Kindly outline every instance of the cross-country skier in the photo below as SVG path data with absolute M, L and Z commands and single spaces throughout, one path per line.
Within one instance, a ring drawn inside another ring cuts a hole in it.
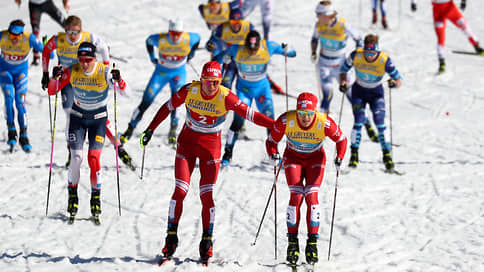
M 43 75 L 41 83 L 43 89 L 47 89 L 49 81 L 49 63 L 51 53 L 56 49 L 59 63 L 62 67 L 68 67 L 78 62 L 77 53 L 77 49 L 82 42 L 92 42 L 96 47 L 96 52 L 101 55 L 104 65 L 109 65 L 110 61 L 108 46 L 101 38 L 93 33 L 83 31 L 82 26 L 82 21 L 79 17 L 72 15 L 65 20 L 64 27 L 65 31 L 52 36 L 46 44 L 42 53 L 42 65 Z M 72 108 L 73 96 L 71 85 L 67 85 L 61 90 L 62 98 L 62 105 L 66 115 L 66 128 L 65 135 L 68 143 L 68 133 L 70 118 L 70 113 Z M 118 138 L 118 154 L 121 159 L 131 170 L 135 169 L 132 163 L 132 159 L 121 144 Z M 107 120 L 106 135 L 115 147 L 115 138 L 109 119 Z M 65 166 L 69 168 L 71 153 L 68 145 L 68 159 Z
M 381 22 L 384 29 L 387 29 L 388 27 L 386 13 L 386 5 L 385 0 L 372 0 L 372 23 L 375 24 L 377 23 L 378 19 L 377 11 L 378 1 L 379 3 L 380 10 L 381 16 Z
M 236 9 L 240 8 L 242 0 L 234 0 L 230 2 L 225 2 L 223 3 L 219 0 L 208 0 L 208 4 L 199 4 L 199 11 L 202 17 L 206 23 L 208 28 L 213 31 L 220 25 L 225 22 L 229 21 L 229 17 L 232 11 Z
M 464 33 L 474 48 L 477 54 L 484 55 L 484 51 L 482 47 L 480 47 L 478 39 L 474 34 L 460 11 L 452 0 L 432 0 L 432 5 L 434 26 L 437 37 L 437 53 L 439 61 L 439 67 L 438 72 L 441 73 L 445 72 L 446 67 L 445 62 L 445 38 L 446 20 L 449 20 Z M 466 0 L 461 0 L 460 6 L 461 10 L 464 10 L 466 6 Z M 415 10 L 416 8 L 416 1 L 415 3 Z
M 355 69 L 356 77 L 356 81 L 351 88 L 351 100 L 354 118 L 354 123 L 351 138 L 351 154 L 349 167 L 357 168 L 358 162 L 358 150 L 361 139 L 361 129 L 366 118 L 365 109 L 367 104 L 369 104 L 378 132 L 378 137 L 383 153 L 383 161 L 388 172 L 394 172 L 394 164 L 391 157 L 391 148 L 390 143 L 386 141 L 384 133 L 386 129 L 385 122 L 385 107 L 384 90 L 382 85 L 382 81 L 386 72 L 392 78 L 388 83 L 390 88 L 397 88 L 401 86 L 401 76 L 388 55 L 380 50 L 378 43 L 379 39 L 377 35 L 369 34 L 364 39 L 364 48 L 358 48 L 349 55 L 341 69 L 340 80 L 340 91 L 345 92 L 349 89 L 346 83 L 347 73 L 353 66 Z
M 71 217 L 76 215 L 78 208 L 78 199 L 77 190 L 80 177 L 80 170 L 83 154 L 83 145 L 87 134 L 89 149 L 87 158 L 90 169 L 91 195 L 90 205 L 92 214 L 96 221 L 101 211 L 101 200 L 100 196 L 102 179 L 101 178 L 101 164 L 100 159 L 105 137 L 107 116 L 107 105 L 109 90 L 117 82 L 121 94 L 125 95 L 129 90 L 127 84 L 121 77 L 118 69 L 110 69 L 101 62 L 97 62 L 95 45 L 90 42 L 82 42 L 77 49 L 78 62 L 69 67 L 54 66 L 53 71 L 53 78 L 49 81 L 48 91 L 49 95 L 54 95 L 68 84 L 72 90 L 74 102 L 70 114 L 70 119 L 68 139 L 71 152 L 71 161 L 68 173 L 68 205 L 67 210 Z M 59 79 L 58 89 L 54 78 Z
M 17 110 L 17 119 L 20 131 L 19 141 L 22 148 L 25 152 L 31 152 L 31 147 L 27 134 L 27 123 L 25 102 L 28 85 L 28 70 L 29 66 L 28 59 L 31 47 L 41 52 L 43 49 L 43 45 L 32 33 L 24 32 L 25 23 L 21 20 L 13 20 L 9 25 L 8 30 L 4 30 L 0 32 L 0 48 L 1 52 L 0 63 L 0 83 L 4 96 L 5 108 L 8 131 L 8 143 L 11 153 L 17 142 L 17 134 L 14 121 L 15 114 L 14 109 L 14 103 Z
M 228 112 L 233 111 L 261 127 L 272 128 L 274 123 L 272 119 L 260 113 L 256 112 L 243 102 L 227 88 L 221 86 L 222 73 L 219 62 L 209 61 L 203 67 L 200 81 L 194 81 L 185 85 L 166 102 L 158 111 L 148 127 L 141 136 L 140 141 L 143 148 L 148 144 L 156 128 L 170 113 L 183 104 L 186 108 L 186 120 L 177 140 L 177 148 L 175 160 L 175 174 L 176 186 L 170 203 L 167 234 L 162 252 L 165 260 L 171 258 L 177 248 L 178 242 L 177 230 L 183 207 L 183 201 L 189 189 L 191 176 L 197 159 L 200 170 L 200 197 L 202 205 L 202 219 L 203 233 L 199 248 L 201 260 L 205 265 L 212 256 L 212 241 L 215 213 L 215 205 L 213 199 L 213 190 L 216 183 L 220 165 L 221 141 L 221 131 Z
M 269 80 L 267 78 L 267 68 L 272 55 L 276 54 L 291 57 L 296 57 L 296 51 L 292 49 L 286 44 L 281 44 L 271 41 L 261 40 L 260 34 L 253 29 L 246 37 L 244 45 L 234 44 L 229 47 L 224 58 L 227 61 L 232 61 L 237 65 L 238 77 L 236 85 L 236 92 L 241 101 L 250 106 L 255 99 L 258 110 L 269 117 L 274 118 L 274 108 Z M 227 135 L 226 143 L 222 160 L 222 165 L 228 166 L 231 160 L 234 146 L 244 122 L 242 117 L 234 113 L 234 118 Z
M 189 32 L 183 32 L 183 23 L 179 18 L 169 21 L 168 33 L 158 33 L 149 36 L 146 41 L 146 47 L 152 63 L 155 65 L 155 70 L 144 92 L 141 102 L 133 113 L 127 129 L 121 137 L 121 141 L 127 142 L 132 135 L 135 128 L 141 120 L 144 113 L 153 102 L 155 98 L 166 84 L 169 84 L 172 95 L 181 87 L 186 83 L 186 63 L 193 57 L 200 42 L 200 34 Z M 178 119 L 176 111 L 171 112 L 171 120 L 168 140 L 173 146 L 176 142 L 176 131 L 178 124 Z M 158 55 L 158 59 L 153 48 L 157 46 Z
M 42 13 L 46 13 L 56 22 L 63 27 L 65 18 L 61 10 L 56 7 L 52 0 L 29 0 L 29 8 L 30 20 L 33 34 L 40 40 L 40 22 Z M 34 50 L 32 65 L 38 65 L 40 60 L 40 51 Z M 70 6 L 68 0 L 63 0 L 63 5 L 66 11 L 68 11 Z M 21 3 L 21 0 L 14 0 L 20 7 Z
M 297 262 L 299 255 L 298 230 L 301 217 L 300 209 L 304 199 L 307 206 L 306 221 L 308 237 L 305 250 L 306 262 L 311 265 L 318 261 L 317 243 L 320 221 L 320 212 L 318 195 L 324 175 L 326 156 L 323 146 L 323 141 L 326 136 L 336 143 L 337 155 L 334 162 L 338 170 L 344 157 L 347 145 L 347 140 L 338 126 L 330 116 L 317 110 L 318 106 L 317 97 L 309 92 L 302 92 L 297 99 L 297 109 L 286 112 L 279 116 L 266 142 L 267 153 L 277 166 L 280 160 L 280 156 L 277 147 L 278 142 L 286 135 L 287 143 L 281 163 L 285 173 L 290 195 L 286 218 L 288 233 L 287 261 L 294 266 Z

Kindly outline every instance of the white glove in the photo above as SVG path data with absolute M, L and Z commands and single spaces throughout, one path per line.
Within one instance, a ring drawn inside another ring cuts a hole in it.
M 231 56 L 227 54 L 226 53 L 223 57 L 223 62 L 224 64 L 228 64 L 232 62 L 232 56 Z

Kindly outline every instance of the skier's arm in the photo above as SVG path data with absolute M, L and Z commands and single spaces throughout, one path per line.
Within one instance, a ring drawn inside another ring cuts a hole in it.
M 397 83 L 396 84 L 395 88 L 399 88 L 401 86 L 401 82 L 402 78 L 395 66 L 393 64 L 389 56 L 385 65 L 385 71 L 388 73 L 392 80 L 393 80 Z
M 48 94 L 50 95 L 54 95 L 59 91 L 65 87 L 66 85 L 70 83 L 70 79 L 71 71 L 70 67 L 65 67 L 67 68 L 61 68 L 62 70 L 61 76 L 59 80 L 59 84 L 58 88 L 56 88 L 57 83 L 55 78 L 51 78 L 49 83 L 48 86 Z
M 116 81 L 118 86 L 119 86 L 120 94 L 126 97 L 129 97 L 131 93 L 131 90 L 129 86 L 125 80 L 121 77 L 120 71 L 118 68 L 114 67 L 111 69 L 105 69 L 105 77 L 108 84 L 111 88 L 114 88 L 114 85 Z
M 269 129 L 272 129 L 274 122 L 274 120 L 261 113 L 255 111 L 250 107 L 246 104 L 241 101 L 234 93 L 230 92 L 227 96 L 225 100 L 227 110 L 232 110 L 243 118 L 260 126 L 265 127 Z
M 110 59 L 109 48 L 107 44 L 100 38 L 96 35 L 91 33 L 91 37 L 94 45 L 95 45 L 97 49 L 96 51 L 100 53 L 102 57 L 104 66 L 105 65 L 109 65 L 110 63 Z
M 276 120 L 266 141 L 266 151 L 269 156 L 269 158 L 272 154 L 276 154 L 278 153 L 277 146 L 278 142 L 280 142 L 283 137 L 285 133 L 286 123 L 286 113 L 284 113 Z
M 294 57 L 296 56 L 296 52 L 293 48 L 289 48 L 289 44 L 288 46 L 286 43 L 284 49 L 283 46 L 275 42 L 271 41 L 267 41 L 267 45 L 269 53 L 272 57 L 273 54 L 286 55 L 289 57 Z
M 37 38 L 32 32 L 29 37 L 29 42 L 31 49 L 32 47 L 36 50 L 40 52 L 42 52 L 44 47 L 43 43 L 38 39 Z
M 55 35 L 51 37 L 44 47 L 44 48 L 42 51 L 42 71 L 48 73 L 50 58 L 51 52 L 56 49 L 56 39 L 57 39 L 56 35 Z
M 356 45 L 356 47 L 363 47 L 363 41 L 361 35 L 358 30 L 348 23 L 345 23 L 344 28 L 345 33 L 349 36 L 355 41 Z
M 159 125 L 170 113 L 170 112 L 174 110 L 185 102 L 185 99 L 188 93 L 188 88 L 191 84 L 189 83 L 180 88 L 178 92 L 173 95 L 158 111 L 149 125 L 147 129 L 148 130 L 154 131 Z
M 189 33 L 190 37 L 190 45 L 191 49 L 188 55 L 187 56 L 187 62 L 191 60 L 194 56 L 196 51 L 198 48 L 200 41 L 200 35 L 196 33 Z
M 146 45 L 147 51 L 149 55 L 151 62 L 154 62 L 152 63 L 157 64 L 157 58 L 154 52 L 154 47 L 158 47 L 158 44 L 159 34 L 152 34 L 154 35 L 150 35 L 146 40 Z
M 325 124 L 325 135 L 327 135 L 330 139 L 336 143 L 337 154 L 337 158 L 343 159 L 347 148 L 347 139 L 343 134 L 341 130 L 334 121 L 331 117 L 327 116 Z

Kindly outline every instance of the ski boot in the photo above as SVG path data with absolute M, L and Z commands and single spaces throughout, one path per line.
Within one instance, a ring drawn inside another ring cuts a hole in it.
M 96 225 L 100 225 L 99 216 L 101 213 L 101 207 L 100 194 L 100 190 L 93 189 L 91 193 L 90 205 L 91 207 L 91 212 L 93 220 Z
M 484 49 L 479 46 L 480 45 L 476 45 L 475 48 L 476 53 L 479 55 L 484 56 Z
M 40 62 L 40 53 L 38 52 L 34 52 L 33 60 L 31 64 L 31 65 L 38 66 Z
M 392 160 L 391 153 L 390 155 L 390 150 L 383 150 L 383 160 L 386 170 L 384 171 L 391 173 L 394 171 L 394 164 Z
M 30 153 L 32 147 L 31 146 L 28 139 L 26 130 L 27 130 L 26 128 L 22 128 L 20 131 L 20 133 L 19 142 L 22 148 L 26 153 Z
M 308 236 L 306 247 L 305 249 L 306 261 L 308 264 L 313 265 L 318 262 L 318 255 L 317 244 L 318 234 L 313 234 L 309 233 Z
M 378 136 L 375 131 L 372 127 L 370 123 L 371 122 L 365 122 L 364 125 L 366 129 L 367 133 L 369 137 L 372 142 L 378 143 Z
M 123 147 L 124 146 L 118 146 L 118 155 L 121 159 L 124 164 L 129 167 L 130 170 L 135 171 L 136 169 L 132 163 L 132 159 Z
M 443 59 L 439 59 L 439 66 L 438 73 L 440 74 L 444 73 L 446 68 L 445 63 L 445 59 L 441 58 Z
M 221 165 L 222 163 L 222 167 L 225 167 L 229 165 L 232 157 L 233 146 L 228 146 L 224 148 L 224 153 L 223 155 Z
M 199 245 L 199 249 L 201 261 L 203 266 L 207 266 L 208 265 L 208 261 L 213 255 L 213 246 L 211 233 L 210 235 L 208 231 L 204 231 L 202 237 L 202 239 Z
M 299 251 L 299 246 L 298 242 L 297 233 L 289 233 L 287 234 L 288 240 L 287 255 L 286 260 L 288 261 L 289 265 L 296 265 L 300 254 Z
M 168 136 L 168 142 L 170 145 L 175 146 L 176 144 L 176 125 L 170 125 L 170 128 Z
M 123 143 L 129 142 L 128 141 L 131 137 L 133 133 L 134 129 L 134 127 L 130 125 L 128 125 L 128 127 L 124 133 L 120 136 L 120 141 Z
M 7 142 L 10 148 L 9 150 L 11 154 L 12 153 L 15 146 L 17 142 L 16 137 L 17 139 L 17 135 L 15 127 L 13 124 L 9 124 L 8 127 L 8 142 Z
M 381 22 L 384 29 L 388 29 L 388 25 L 386 20 L 386 16 L 382 16 L 382 21 Z
M 348 167 L 352 168 L 356 168 L 358 164 L 358 148 L 352 147 L 351 148 L 351 154 L 350 161 Z
M 375 11 L 373 11 L 372 16 L 372 24 L 376 24 L 377 22 L 377 12 Z
M 77 186 L 75 187 L 68 186 L 68 204 L 67 211 L 69 214 L 69 219 L 68 223 L 71 224 L 74 222 L 74 218 L 77 213 L 78 209 L 78 203 Z
M 178 225 L 174 224 L 171 224 L 171 226 L 169 226 L 167 231 L 167 235 L 165 239 L 165 245 L 162 250 L 163 256 L 163 258 L 168 259 L 172 257 L 175 252 L 178 245 L 178 241 L 177 230 Z

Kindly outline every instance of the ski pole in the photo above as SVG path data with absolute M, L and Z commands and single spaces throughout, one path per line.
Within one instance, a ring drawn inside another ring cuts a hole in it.
M 392 94 L 392 89 L 393 88 L 389 87 L 389 110 L 390 128 L 390 146 L 393 146 L 393 142 L 392 127 L 392 99 L 391 92 Z M 390 149 L 392 158 L 394 159 L 393 154 L 393 148 Z
M 46 204 L 46 216 L 48 215 L 48 211 L 50 192 L 50 188 L 52 175 L 53 157 L 54 146 L 55 132 L 55 126 L 57 107 L 57 103 L 58 97 L 57 93 L 59 90 L 59 78 L 56 78 L 56 90 L 54 106 L 54 111 L 53 122 L 51 128 L 51 145 L 50 164 L 49 169 L 48 188 Z M 50 103 L 50 98 L 49 101 Z
M 188 62 L 189 65 L 198 77 L 200 77 L 200 75 L 196 69 L 191 62 Z
M 116 168 L 117 174 L 116 172 L 117 179 L 117 183 L 118 203 L 118 208 L 119 214 L 121 217 L 121 213 L 120 192 L 119 173 L 119 169 L 118 148 L 118 143 L 117 122 L 117 87 L 116 89 L 117 82 L 113 80 L 114 98 L 114 106 L 115 136 L 115 142 L 116 162 Z M 113 71 L 115 68 L 115 63 L 113 63 Z
M 288 111 L 288 81 L 287 64 L 287 54 L 283 55 L 285 56 L 285 80 L 286 96 L 286 111 Z
M 274 233 L 274 257 L 276 261 L 277 259 L 277 184 L 276 179 L 277 181 L 278 172 L 276 171 L 277 167 L 275 165 L 274 168 L 275 181 L 273 186 L 274 190 Z
M 143 175 L 144 167 L 145 155 L 146 151 L 146 147 L 143 147 L 142 161 L 140 176 L 140 180 L 143 181 Z
M 52 136 L 52 116 L 51 101 L 50 96 L 48 95 L 49 111 L 49 116 L 50 126 L 51 138 Z
M 330 235 L 329 241 L 328 256 L 328 261 L 330 260 L 330 256 L 332 241 L 333 231 L 335 212 L 336 202 L 337 190 L 338 184 L 339 170 L 337 170 L 336 174 L 336 178 L 334 194 L 333 206 L 332 217 Z
M 274 183 L 273 185 L 267 201 L 262 217 L 256 234 L 254 242 L 252 244 L 253 247 L 255 245 L 261 229 L 262 224 L 264 220 L 266 212 L 272 196 L 273 190 L 274 192 L 275 187 L 274 185 L 276 184 L 278 176 L 282 166 L 282 162 L 281 162 L 278 169 L 276 175 L 275 173 Z

